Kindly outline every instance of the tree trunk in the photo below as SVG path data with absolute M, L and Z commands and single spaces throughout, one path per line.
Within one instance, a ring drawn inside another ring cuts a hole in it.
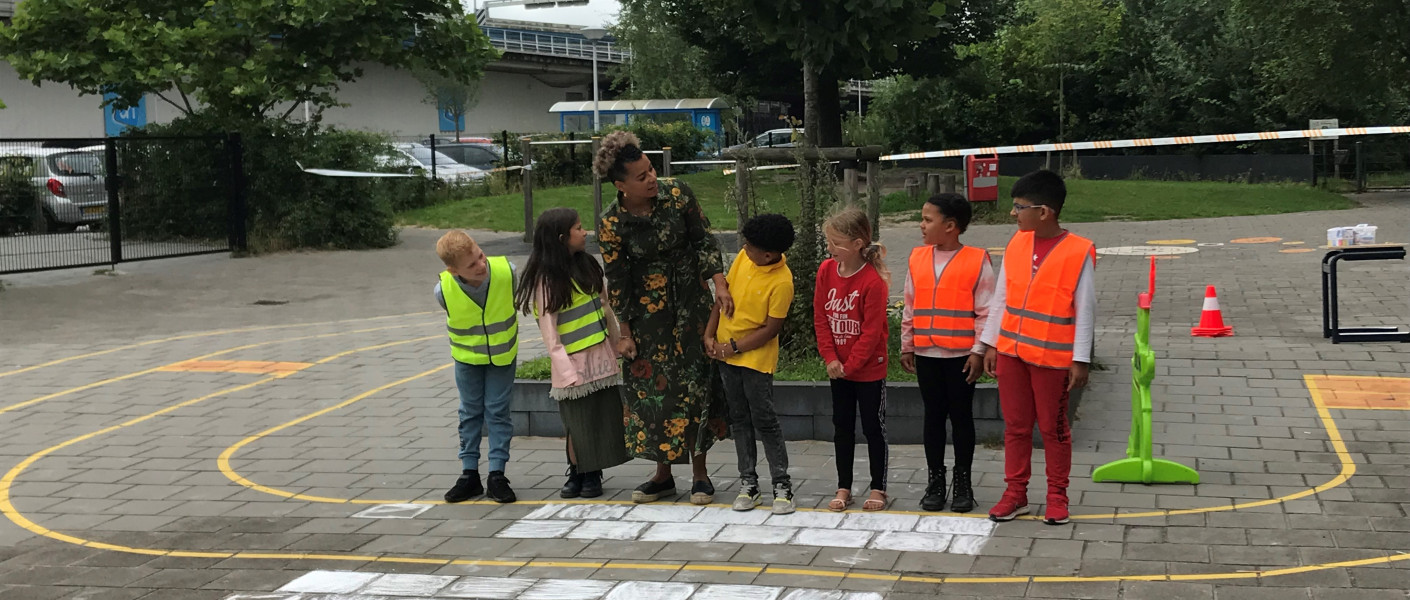
M 812 146 L 819 147 L 842 147 L 842 124 L 838 86 L 838 78 L 835 71 L 814 63 L 811 59 L 804 59 L 804 119 L 805 137 Z

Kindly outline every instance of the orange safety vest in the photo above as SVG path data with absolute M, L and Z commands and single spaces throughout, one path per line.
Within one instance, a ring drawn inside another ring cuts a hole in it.
M 975 303 L 974 292 L 982 271 L 983 264 L 989 260 L 987 252 L 979 248 L 964 246 L 949 260 L 938 277 L 935 273 L 934 253 L 933 246 L 926 245 L 914 248 L 909 259 L 909 268 L 914 292 L 913 325 L 914 347 L 919 348 L 935 347 L 953 350 L 971 350 L 975 340 Z
M 1032 266 L 1035 235 L 1031 232 L 1017 232 L 1006 247 L 1003 271 L 1006 288 L 1006 303 L 998 339 L 998 352 L 1018 358 L 1032 365 L 1055 368 L 1069 368 L 1072 364 L 1076 329 L 1074 296 L 1084 265 L 1089 257 L 1095 257 L 1095 245 L 1085 238 L 1069 233 L 1051 250 L 1035 273 Z

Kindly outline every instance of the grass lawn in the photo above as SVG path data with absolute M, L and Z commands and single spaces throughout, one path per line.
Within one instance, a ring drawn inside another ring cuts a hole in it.
M 1122 220 L 1138 221 L 1252 215 L 1353 208 L 1356 203 L 1336 193 L 1299 184 L 1250 184 L 1213 182 L 1068 180 L 1069 196 L 1062 217 L 1067 222 Z M 465 199 L 400 213 L 398 224 L 442 229 L 459 228 L 523 231 L 523 198 L 521 192 Z M 735 211 L 726 205 L 726 191 L 734 185 L 734 177 L 708 171 L 679 177 L 691 186 L 715 229 L 732 230 L 737 227 Z M 759 172 L 754 178 L 757 199 L 766 210 L 796 217 L 798 210 L 797 190 L 790 171 Z M 593 209 L 590 185 L 538 189 L 534 191 L 535 216 L 544 209 L 562 206 L 574 208 L 585 216 Z M 1016 177 L 1000 177 L 999 202 L 991 215 L 977 214 L 976 222 L 1008 224 L 1009 193 Z M 901 192 L 885 195 L 881 209 L 882 214 L 910 214 L 918 220 L 919 207 Z M 608 185 L 604 190 L 604 205 L 610 203 L 615 191 Z M 592 230 L 594 223 L 585 222 L 584 227 Z
M 1135 180 L 1067 180 L 1068 196 L 1062 215 L 1063 222 L 1086 222 L 1116 220 L 1140 221 L 1273 214 L 1308 211 L 1349 209 L 1357 206 L 1352 200 L 1331 192 L 1300 184 L 1251 184 L 1235 183 Z M 1010 190 L 1017 177 L 1001 177 L 996 222 L 1009 223 Z

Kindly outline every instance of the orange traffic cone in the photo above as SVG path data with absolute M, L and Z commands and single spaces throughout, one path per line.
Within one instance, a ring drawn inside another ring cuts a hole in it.
M 1220 337 L 1232 335 L 1233 327 L 1224 325 L 1214 285 L 1208 285 L 1206 291 L 1201 318 L 1199 325 L 1192 328 L 1191 335 L 1201 337 Z

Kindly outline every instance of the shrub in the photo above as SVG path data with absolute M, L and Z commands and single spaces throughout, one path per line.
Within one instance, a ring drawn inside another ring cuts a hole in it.
M 7 170 L 0 164 L 0 236 L 33 230 L 39 194 L 30 178 L 24 173 Z
M 386 152 L 388 140 L 380 135 L 270 120 L 239 124 L 218 121 L 203 115 L 195 115 L 130 133 L 131 140 L 122 144 L 123 202 L 124 234 L 136 239 L 224 238 L 229 175 L 224 144 L 213 137 L 234 130 L 243 134 L 248 237 L 251 250 L 258 252 L 302 248 L 359 249 L 394 245 L 393 210 L 424 206 L 433 201 L 432 183 L 424 178 L 346 178 L 317 176 L 303 172 L 299 166 L 361 171 L 377 170 L 377 156 Z

